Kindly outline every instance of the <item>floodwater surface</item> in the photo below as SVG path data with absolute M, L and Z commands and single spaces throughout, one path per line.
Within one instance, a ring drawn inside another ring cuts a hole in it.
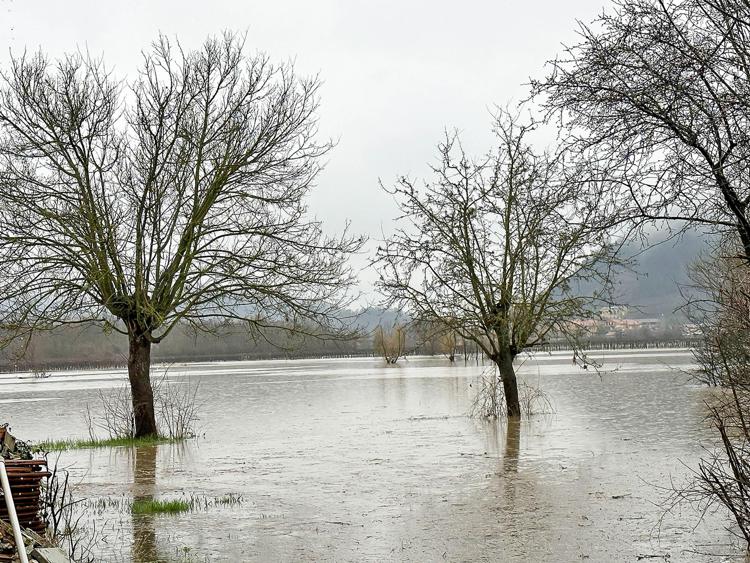
M 484 367 L 440 358 L 410 358 L 388 367 L 377 359 L 228 362 L 172 365 L 168 377 L 199 387 L 200 437 L 178 445 L 63 452 L 58 463 L 70 469 L 76 498 L 87 499 L 81 506 L 82 521 L 101 561 L 550 561 L 742 561 L 742 551 L 731 534 L 729 518 L 721 511 L 710 511 L 702 516 L 697 506 L 666 507 L 671 485 L 685 483 L 713 438 L 703 404 L 710 391 L 690 383 L 685 371 L 692 359 L 685 350 L 644 350 L 597 353 L 605 368 L 599 373 L 572 366 L 570 353 L 540 354 L 523 362 L 521 378 L 547 392 L 555 414 L 526 418 L 519 424 L 481 422 L 467 417 Z M 87 436 L 84 415 L 87 403 L 96 413 L 98 392 L 125 384 L 124 370 L 58 373 L 43 380 L 0 374 L 0 421 L 10 421 L 16 436 L 37 440 Z M 201 506 L 179 515 L 131 516 L 131 500 L 148 499 L 192 499 Z

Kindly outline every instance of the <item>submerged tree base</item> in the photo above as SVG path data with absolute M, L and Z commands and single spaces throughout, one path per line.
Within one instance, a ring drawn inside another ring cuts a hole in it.
M 479 388 L 473 400 L 469 413 L 471 417 L 476 418 L 495 419 L 508 418 L 508 411 L 504 393 L 504 388 L 494 366 L 482 374 L 477 384 Z M 542 414 L 550 414 L 556 412 L 547 394 L 539 388 L 522 381 L 518 385 L 519 402 L 522 415 L 527 416 Z

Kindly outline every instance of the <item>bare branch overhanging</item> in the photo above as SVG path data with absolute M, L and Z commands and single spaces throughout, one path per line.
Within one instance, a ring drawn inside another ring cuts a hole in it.
M 546 107 L 549 117 L 557 116 L 564 126 L 577 133 L 576 145 L 588 148 L 610 163 L 610 178 L 618 181 L 620 193 L 630 199 L 631 216 L 646 220 L 679 219 L 691 224 L 711 225 L 721 232 L 731 231 L 740 239 L 746 256 L 750 257 L 750 171 L 750 5 L 744 0 L 620 0 L 591 25 L 580 24 L 578 43 L 566 49 L 564 56 L 550 63 L 551 71 L 544 80 L 531 82 L 534 93 Z

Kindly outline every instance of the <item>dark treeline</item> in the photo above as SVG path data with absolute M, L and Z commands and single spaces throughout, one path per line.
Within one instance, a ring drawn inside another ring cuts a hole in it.
M 314 357 L 360 355 L 371 353 L 372 347 L 369 338 L 362 337 L 336 341 L 291 334 L 281 329 L 267 330 L 263 336 L 251 335 L 246 327 L 236 325 L 219 328 L 212 332 L 197 332 L 187 327 L 177 327 L 169 339 L 154 348 L 152 356 L 156 362 L 179 362 L 226 360 L 247 360 L 292 357 Z M 62 327 L 48 332 L 39 332 L 28 342 L 24 342 L 0 352 L 0 371 L 21 371 L 87 367 L 127 366 L 128 352 L 128 338 L 116 332 L 104 333 L 100 327 L 92 325 Z
M 186 327 L 178 327 L 172 337 L 154 348 L 154 360 L 158 362 L 181 362 L 277 359 L 282 358 L 320 358 L 380 356 L 373 330 L 361 331 L 359 335 L 346 340 L 328 340 L 302 335 L 293 335 L 281 329 L 267 331 L 264 336 L 251 335 L 244 326 L 236 325 L 221 328 L 209 333 L 197 332 Z M 21 343 L 0 353 L 0 371 L 42 371 L 71 368 L 91 368 L 121 366 L 127 365 L 128 342 L 125 336 L 115 332 L 105 333 L 100 327 L 93 325 L 61 327 L 49 332 L 39 332 L 27 343 Z M 618 349 L 664 347 L 691 347 L 695 340 L 677 334 L 672 329 L 650 333 L 640 332 L 615 338 L 593 335 L 582 346 L 587 349 Z M 432 335 L 419 328 L 404 327 L 406 335 L 404 349 L 405 355 L 460 356 L 475 356 L 479 353 L 474 345 L 457 338 L 448 350 L 444 335 Z M 552 342 L 537 348 L 541 351 L 565 350 L 570 346 L 565 342 Z

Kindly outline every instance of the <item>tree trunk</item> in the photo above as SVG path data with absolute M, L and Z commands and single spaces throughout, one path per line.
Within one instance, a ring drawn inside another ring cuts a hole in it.
M 521 417 L 521 412 L 516 374 L 513 365 L 513 355 L 509 352 L 501 352 L 496 359 L 496 363 L 498 367 L 501 381 L 503 385 L 508 417 L 513 418 Z
M 153 390 L 150 379 L 150 362 L 151 344 L 144 336 L 130 334 L 129 341 L 128 374 L 130 380 L 135 431 L 135 437 L 154 436 L 158 434 L 155 417 Z

